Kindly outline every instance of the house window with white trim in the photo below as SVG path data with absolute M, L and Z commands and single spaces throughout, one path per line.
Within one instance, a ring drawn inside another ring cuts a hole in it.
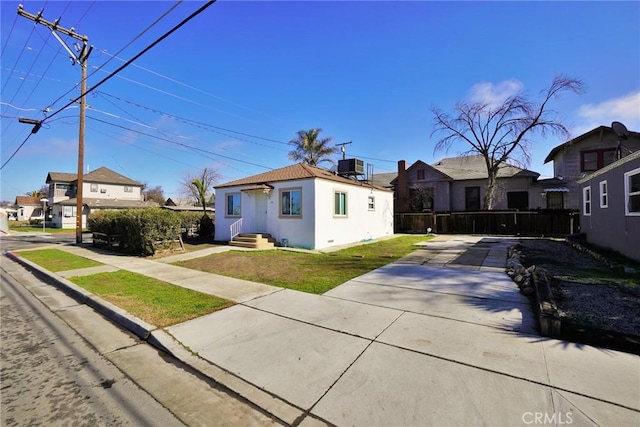
M 133 187 L 129 186 L 124 186 L 124 192 L 127 193 L 133 193 Z
M 96 183 L 91 183 L 90 186 L 90 192 L 98 192 L 98 184 Z
M 231 193 L 226 195 L 226 216 L 233 217 L 241 217 L 241 193 Z
M 301 217 L 301 189 L 284 189 L 280 191 L 280 215 L 286 217 Z
M 334 194 L 334 216 L 347 216 L 347 192 L 335 191 Z
M 586 217 L 591 215 L 591 187 L 589 186 L 583 188 L 583 213 Z
M 640 216 L 640 168 L 624 173 L 625 191 L 625 205 L 626 203 L 625 214 L 628 216 Z
M 64 206 L 63 209 L 63 216 L 67 218 L 74 217 L 76 216 L 76 207 L 74 206 Z
M 375 209 L 375 196 L 368 196 L 368 210 L 370 211 L 374 211 Z
M 600 207 L 601 208 L 608 208 L 608 196 L 607 181 L 600 181 L 599 185 Z

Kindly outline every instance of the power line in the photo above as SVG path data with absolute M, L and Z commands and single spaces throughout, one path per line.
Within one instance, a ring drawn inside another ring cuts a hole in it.
M 208 128 L 212 128 L 245 136 L 284 145 L 291 145 L 287 143 L 273 139 L 263 137 L 213 125 L 178 116 L 150 107 L 109 94 L 100 91 L 98 94 L 108 96 L 137 107 L 171 118 L 209 130 Z M 256 143 L 230 135 L 218 132 L 215 132 L 223 135 L 232 137 L 252 143 Z M 262 144 L 257 144 L 271 148 L 275 148 Z
M 120 49 L 118 52 L 119 53 L 126 49 L 128 47 L 134 42 L 147 32 L 161 20 L 165 17 L 179 5 L 184 0 L 180 0 L 166 11 L 152 23 Z M 87 76 L 87 79 L 93 76 L 96 72 L 109 63 L 111 59 L 110 58 L 99 67 L 93 67 L 94 71 Z M 63 94 L 54 101 L 48 106 L 51 107 L 76 88 L 74 87 Z
M 77 97 L 56 111 L 40 122 L 41 125 L 48 121 L 73 104 L 102 85 L 143 55 L 173 33 L 183 26 L 192 19 L 201 13 L 218 0 L 209 1 L 175 26 L 141 51 L 123 65 L 92 87 L 82 93 Z M 14 153 L 11 157 L 12 159 L 15 155 L 28 139 L 28 137 Z
M 266 169 L 272 169 L 271 167 L 255 163 L 216 153 L 196 147 L 183 143 L 160 137 L 122 126 L 116 124 L 92 117 L 86 117 L 92 120 L 133 132 L 146 136 L 188 148 L 192 150 L 211 155 L 220 157 L 242 163 Z
M 63 107 L 57 110 L 49 116 L 49 118 L 54 116 L 67 107 L 73 104 L 87 94 L 93 91 L 112 78 L 121 71 L 126 68 L 132 63 L 177 30 L 183 26 L 193 18 L 201 13 L 218 0 L 211 0 L 190 15 L 170 30 L 133 57 L 120 67 L 89 89 Z
M 1 171 L 11 160 L 25 144 L 34 133 L 29 133 L 29 134 L 25 139 L 17 148 L 9 158 L 4 162 L 0 168 Z
M 199 88 L 180 81 L 144 67 L 135 64 L 132 66 L 171 82 L 200 93 L 222 101 L 241 108 L 264 115 L 266 117 L 272 118 L 272 117 L 262 112 L 227 99 L 203 90 Z M 124 62 L 124 60 L 114 55 L 110 55 L 107 51 L 99 50 L 99 52 L 117 59 Z M 129 80 L 135 83 L 142 84 L 138 82 L 133 80 Z

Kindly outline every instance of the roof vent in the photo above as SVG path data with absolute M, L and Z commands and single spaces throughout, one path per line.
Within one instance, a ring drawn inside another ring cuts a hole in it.
M 338 165 L 338 174 L 347 176 L 354 175 L 364 175 L 365 171 L 364 170 L 364 161 L 359 159 L 342 159 L 344 160 L 339 160 Z

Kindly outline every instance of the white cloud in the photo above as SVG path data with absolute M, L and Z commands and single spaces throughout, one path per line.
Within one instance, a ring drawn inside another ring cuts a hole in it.
M 584 128 L 589 130 L 601 125 L 609 125 L 614 121 L 622 122 L 628 129 L 636 131 L 640 130 L 640 91 L 636 91 L 619 97 L 606 100 L 597 104 L 588 104 L 580 106 L 578 110 L 578 116 L 585 121 Z
M 523 89 L 523 83 L 514 79 L 508 79 L 495 84 L 490 82 L 484 82 L 475 84 L 469 91 L 468 98 L 471 102 L 480 102 L 489 104 L 492 107 L 496 107 L 500 105 L 509 97 L 515 95 Z

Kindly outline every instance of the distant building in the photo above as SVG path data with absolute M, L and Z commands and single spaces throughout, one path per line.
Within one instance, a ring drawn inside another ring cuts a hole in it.
M 100 210 L 108 210 L 135 208 L 158 207 L 157 202 L 144 202 L 142 192 L 142 184 L 115 172 L 105 167 L 101 167 L 83 176 L 83 197 L 82 228 L 86 227 L 86 219 L 90 213 Z M 55 228 L 76 228 L 77 190 L 77 175 L 72 173 L 48 172 L 46 182 L 49 186 L 48 196 L 51 222 L 51 226 Z

